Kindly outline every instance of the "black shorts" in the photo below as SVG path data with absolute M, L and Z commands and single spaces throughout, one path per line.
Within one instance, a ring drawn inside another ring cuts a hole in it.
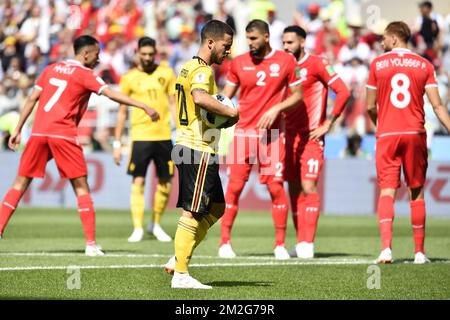
M 219 166 L 218 155 L 209 153 L 197 151 L 181 145 L 175 145 L 172 154 L 172 158 L 178 169 L 179 181 L 179 192 L 177 206 L 182 208 L 187 211 L 202 214 L 208 214 L 211 208 L 212 203 L 225 203 L 224 195 L 219 173 Z
M 132 149 L 128 166 L 127 173 L 135 177 L 145 177 L 149 165 L 152 160 L 155 162 L 157 176 L 161 179 L 169 179 L 173 176 L 174 166 L 171 157 L 171 153 L 173 146 L 171 140 L 167 140 L 163 141 L 132 141 Z

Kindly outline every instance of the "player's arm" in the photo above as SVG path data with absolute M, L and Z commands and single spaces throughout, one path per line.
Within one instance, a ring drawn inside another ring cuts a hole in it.
M 228 107 L 224 105 L 212 97 L 205 89 L 196 88 L 192 90 L 191 94 L 193 98 L 194 103 L 198 105 L 202 108 L 209 112 L 222 116 L 233 118 L 238 117 L 238 111 L 234 109 Z
M 113 154 L 114 160 L 117 165 L 120 165 L 122 155 L 121 146 L 121 139 L 124 127 L 126 122 L 127 116 L 127 106 L 123 104 L 120 104 L 118 109 L 116 126 L 115 129 L 113 147 Z
M 235 95 L 238 89 L 238 85 L 230 84 L 232 83 L 227 82 L 224 87 L 221 94 L 228 97 L 228 98 L 232 99 Z
M 105 87 L 101 92 L 101 93 L 117 103 L 122 104 L 128 106 L 133 106 L 141 109 L 145 111 L 150 118 L 154 121 L 160 120 L 159 119 L 159 114 L 153 109 L 149 107 L 145 104 L 126 95 L 117 91 L 113 90 L 108 87 Z
M 326 119 L 322 125 L 314 130 L 310 134 L 310 140 L 318 140 L 322 138 L 326 134 L 330 131 L 336 121 L 342 113 L 350 97 L 350 92 L 345 84 L 341 78 L 337 77 L 334 81 L 329 84 L 329 87 L 336 93 L 336 97 L 334 107 L 330 116 Z
M 21 136 L 21 131 L 25 123 L 32 112 L 35 106 L 39 99 L 42 90 L 35 87 L 31 94 L 28 98 L 20 115 L 19 121 L 14 131 L 9 140 L 8 147 L 14 150 L 20 144 Z
M 377 112 L 378 114 L 377 107 L 377 93 L 376 89 L 367 88 L 366 93 L 366 98 L 368 113 L 371 120 L 376 127 L 377 124 Z
M 433 109 L 436 115 L 441 123 L 446 129 L 449 134 L 450 132 L 450 117 L 447 109 L 443 103 L 439 94 L 438 88 L 433 86 L 434 87 L 430 87 L 426 88 L 426 93 L 429 100 L 433 107 Z
M 303 98 L 303 88 L 300 83 L 290 87 L 291 95 L 287 98 L 281 102 L 277 104 L 272 107 L 262 115 L 257 124 L 257 128 L 262 129 L 266 129 L 270 128 L 280 113 L 288 110 L 299 105 L 299 103 Z

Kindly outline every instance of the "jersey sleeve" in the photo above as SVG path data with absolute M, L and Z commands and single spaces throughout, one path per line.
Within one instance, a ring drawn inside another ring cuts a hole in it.
M 375 71 L 375 62 L 372 62 L 370 66 L 370 68 L 368 80 L 366 86 L 366 88 L 374 90 L 377 90 L 376 76 Z
M 49 67 L 48 67 L 44 69 L 44 70 L 37 80 L 34 87 L 35 88 L 41 91 L 42 91 L 45 86 L 45 85 L 47 82 L 47 76 Z
M 121 77 L 119 84 L 120 92 L 126 95 L 130 95 L 131 93 L 131 89 L 130 82 L 127 75 Z
M 226 77 L 226 83 L 231 85 L 234 86 L 238 86 L 240 82 L 239 83 L 239 79 L 237 69 L 237 60 L 235 59 L 233 59 L 231 63 L 228 71 Z
M 210 88 L 210 84 L 214 82 L 214 80 L 211 68 L 206 66 L 200 66 L 193 71 L 191 75 L 191 91 L 195 89 L 202 89 L 208 92 L 209 92 Z
M 95 73 L 91 72 L 86 72 L 84 80 L 84 87 L 88 90 L 97 94 L 100 95 L 103 89 L 107 87 L 106 83 L 98 76 Z
M 287 69 L 287 79 L 289 87 L 292 87 L 300 84 L 301 82 L 300 72 L 300 68 L 297 63 L 293 55 L 291 61 L 289 61 Z
M 428 63 L 427 71 L 428 75 L 426 83 L 425 88 L 436 87 L 438 87 L 438 82 L 436 77 L 436 73 L 434 67 L 431 63 Z
M 318 68 L 318 75 L 320 79 L 319 80 L 326 86 L 330 86 L 338 79 L 340 79 L 339 75 L 337 74 L 332 65 L 330 65 L 328 61 L 326 59 L 322 59 L 317 63 L 316 67 Z
M 176 76 L 173 70 L 171 69 L 169 69 L 168 82 L 167 93 L 170 95 L 175 95 L 176 91 L 175 89 L 176 85 Z

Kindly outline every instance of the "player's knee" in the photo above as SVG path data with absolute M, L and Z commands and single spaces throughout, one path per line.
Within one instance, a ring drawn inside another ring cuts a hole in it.
M 171 190 L 171 184 L 170 180 L 159 180 L 157 187 L 157 191 L 165 195 L 169 195 Z
M 282 182 L 271 182 L 267 184 L 268 189 L 272 199 L 273 204 L 286 204 L 287 200 L 286 196 Z
M 137 186 L 142 187 L 145 185 L 145 177 L 134 177 L 133 180 L 133 185 Z
M 228 183 L 227 191 L 226 193 L 227 203 L 236 204 L 237 204 L 238 200 L 246 182 L 245 180 L 231 179 L 230 179 Z
M 302 185 L 302 189 L 304 194 L 307 195 L 313 194 L 317 193 L 317 186 L 313 183 L 307 183 Z
M 27 189 L 32 180 L 32 178 L 25 177 L 21 176 L 17 176 L 13 184 L 12 188 L 13 188 L 22 192 L 23 194 Z

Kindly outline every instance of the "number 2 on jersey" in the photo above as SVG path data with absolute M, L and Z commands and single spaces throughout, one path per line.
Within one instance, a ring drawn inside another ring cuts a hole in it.
M 397 73 L 391 80 L 391 84 L 392 90 L 390 96 L 390 100 L 392 104 L 397 108 L 402 109 L 406 108 L 409 104 L 411 100 L 411 95 L 409 91 L 410 84 L 410 80 L 407 75 L 401 73 Z M 403 100 L 400 100 L 399 97 L 401 95 L 403 96 Z
M 266 73 L 263 71 L 259 71 L 256 75 L 258 79 L 258 81 L 256 83 L 257 86 L 264 86 L 266 85 L 265 81 L 264 81 L 266 77 Z
M 44 112 L 49 112 L 53 107 L 56 103 L 66 88 L 67 86 L 67 82 L 68 81 L 55 78 L 50 78 L 49 80 L 49 84 L 50 84 L 57 87 L 57 89 L 55 92 L 44 107 Z
M 185 125 L 185 126 L 189 124 L 188 117 L 187 109 L 186 98 L 183 86 L 182 85 L 177 83 L 176 85 L 176 89 L 178 92 L 177 98 L 177 102 L 179 105 L 179 110 L 180 108 L 179 115 L 179 119 L 180 125 Z

